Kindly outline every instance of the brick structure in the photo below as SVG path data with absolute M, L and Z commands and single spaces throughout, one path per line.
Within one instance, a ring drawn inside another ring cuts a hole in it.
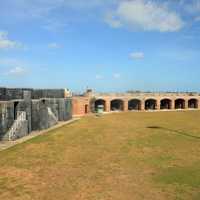
M 120 111 L 138 111 L 161 110 L 159 111 L 173 110 L 200 109 L 200 95 L 197 93 L 152 93 L 139 92 L 127 93 L 93 93 L 89 91 L 80 96 L 73 96 L 73 115 L 84 115 L 90 112 L 95 112 L 95 111 L 99 105 L 103 106 L 105 112 Z M 91 109 L 86 111 L 86 106 Z
M 73 97 L 72 105 L 73 115 L 74 116 L 82 116 L 87 114 L 90 113 L 90 99 L 89 97 L 79 96 L 79 97 L 77 96 L 75 97 Z

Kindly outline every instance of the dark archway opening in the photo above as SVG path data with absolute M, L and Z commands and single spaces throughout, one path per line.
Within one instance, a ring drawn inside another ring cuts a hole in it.
M 172 101 L 169 99 L 164 99 L 160 101 L 160 109 L 171 109 L 172 107 Z
M 84 105 L 84 111 L 86 115 L 89 111 L 89 105 L 87 104 Z
M 188 108 L 197 109 L 198 107 L 198 100 L 196 99 L 190 99 L 188 102 Z
M 185 109 L 185 100 L 183 99 L 176 99 L 175 102 L 175 109 Z
M 104 112 L 105 110 L 106 112 L 106 104 L 105 100 L 101 99 L 99 99 L 95 101 L 95 111 L 96 111 L 100 108 L 102 108 Z
M 137 99 L 133 99 L 129 101 L 128 104 L 128 110 L 141 110 L 141 101 Z
M 17 114 L 19 102 L 14 102 L 14 120 L 18 119 L 17 118 Z
M 117 100 L 112 100 L 111 103 L 111 111 L 123 111 L 124 109 L 124 102 L 121 100 L 115 99 Z
M 145 110 L 155 110 L 157 105 L 157 101 L 154 99 L 149 99 L 145 101 Z

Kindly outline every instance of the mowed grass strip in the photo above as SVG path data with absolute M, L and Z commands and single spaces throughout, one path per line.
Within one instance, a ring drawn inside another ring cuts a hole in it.
M 200 200 L 200 111 L 181 112 L 122 113 L 106 115 L 99 117 L 92 116 L 84 118 L 77 122 L 57 129 L 1 152 L 0 153 L 0 199 L 9 200 L 53 200 L 57 199 L 62 200 L 133 200 L 148 199 L 152 200 L 173 199 L 195 199 Z

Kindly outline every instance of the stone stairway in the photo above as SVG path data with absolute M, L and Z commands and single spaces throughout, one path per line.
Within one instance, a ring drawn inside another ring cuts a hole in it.
M 26 118 L 26 112 L 22 111 L 18 111 L 17 114 L 17 118 L 14 122 L 10 129 L 9 130 L 7 134 L 8 136 L 9 141 L 14 140 L 17 138 L 18 138 L 18 133 L 20 130 L 21 129 L 22 129 L 25 123 L 23 123 L 27 121 Z M 26 132 L 25 134 L 27 134 Z
M 48 112 L 49 116 L 50 116 L 54 119 L 56 123 L 58 122 L 58 118 L 56 116 L 53 112 L 51 108 L 49 107 L 47 107 Z

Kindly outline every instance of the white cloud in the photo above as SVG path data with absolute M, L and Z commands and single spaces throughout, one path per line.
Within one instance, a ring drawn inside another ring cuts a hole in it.
M 7 58 L 0 58 L 0 67 L 2 68 L 4 66 L 8 67 L 9 66 L 19 66 L 20 65 L 21 66 L 25 64 L 23 62 L 18 60 L 19 59 Z
M 55 32 L 57 33 L 58 32 L 62 31 L 68 27 L 68 23 L 66 22 L 62 22 L 62 20 L 52 19 L 48 18 L 48 20 L 45 20 L 45 24 L 41 26 L 43 27 L 42 28 L 48 31 Z
M 11 41 L 8 37 L 8 33 L 3 31 L 0 31 L 0 49 L 13 49 L 20 48 L 24 48 L 24 46 L 19 42 L 12 40 Z
M 98 80 L 100 80 L 104 78 L 102 75 L 98 74 L 94 77 Z
M 129 55 L 131 59 L 143 59 L 144 57 L 144 53 L 142 52 L 131 52 L 133 53 L 129 53 L 131 54 Z
M 105 17 L 105 22 L 110 25 L 110 26 L 114 28 L 118 28 L 122 26 L 122 24 L 120 20 L 117 20 L 117 18 L 115 18 L 115 16 L 110 13 L 107 13 Z
M 106 15 L 110 17 L 105 21 L 111 26 L 117 28 L 121 26 L 125 26 L 132 29 L 137 30 L 151 31 L 170 32 L 177 31 L 181 29 L 184 25 L 184 24 L 182 20 L 178 15 L 176 12 L 170 11 L 167 7 L 152 1 L 141 0 L 137 0 L 129 1 L 128 0 L 120 2 L 116 10 L 111 12 Z
M 57 43 L 53 42 L 55 43 L 50 43 L 48 44 L 48 48 L 53 49 L 57 49 L 62 47 Z
M 26 70 L 25 68 L 21 67 L 13 67 L 15 68 L 11 68 L 7 73 L 7 75 L 20 76 L 25 75 L 27 71 Z
M 120 75 L 122 74 L 116 73 L 114 75 L 113 73 L 113 78 L 118 79 L 122 76 Z
M 9 8 L 10 4 L 13 7 L 11 8 L 14 13 L 10 13 L 15 14 L 17 17 L 36 18 L 45 16 L 51 13 L 59 10 L 59 9 L 63 11 L 64 10 L 66 11 L 69 7 L 69 9 L 78 10 L 87 10 L 99 7 L 105 7 L 111 5 L 120 0 L 87 0 L 87 2 L 84 0 L 7 0 L 0 8 L 0 12 L 1 10 L 2 9 Z

